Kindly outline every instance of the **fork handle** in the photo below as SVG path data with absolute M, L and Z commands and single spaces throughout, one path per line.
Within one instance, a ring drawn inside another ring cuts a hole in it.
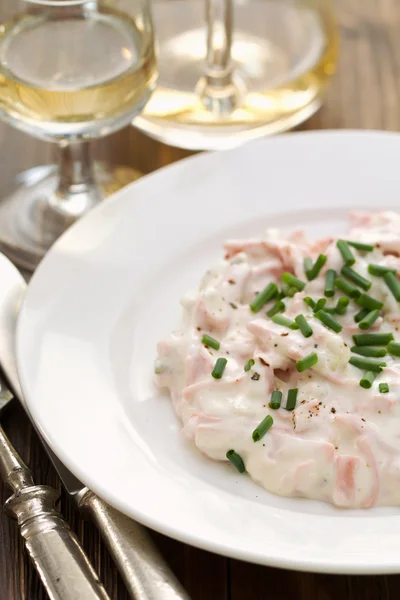
M 16 517 L 29 554 L 39 574 L 51 600 L 109 600 L 109 597 L 71 529 L 55 508 L 55 503 L 58 498 L 58 493 L 53 489 L 47 486 L 31 486 L 14 493 L 5 503 L 6 511 Z
M 113 508 L 106 503 L 89 490 L 85 490 L 78 501 L 79 508 L 94 521 L 117 566 L 131 597 L 137 600 L 191 600 L 163 559 L 151 540 L 145 528 Z

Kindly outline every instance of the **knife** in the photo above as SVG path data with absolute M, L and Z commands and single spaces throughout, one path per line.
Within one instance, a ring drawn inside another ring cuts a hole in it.
M 74 534 L 55 507 L 59 495 L 57 491 L 48 486 L 34 484 L 30 470 L 25 465 L 9 441 L 2 428 L 0 426 L 0 475 L 4 482 L 12 489 L 13 493 L 7 500 L 4 507 L 6 513 L 17 519 L 21 534 L 24 539 L 26 548 L 40 576 L 49 597 L 53 600 L 75 600 L 79 598 L 94 600 L 109 600 L 109 597 Z M 2 389 L 2 407 L 10 400 L 10 395 L 4 394 Z
M 152 542 L 145 528 L 114 509 L 93 493 L 66 468 L 36 430 L 67 492 L 71 495 L 79 509 L 94 522 L 111 554 L 130 594 L 136 600 L 190 600 L 188 596 Z M 0 364 L 12 391 L 26 409 L 19 381 L 14 348 L 17 317 L 27 285 L 22 276 L 16 268 L 4 255 L 0 253 Z

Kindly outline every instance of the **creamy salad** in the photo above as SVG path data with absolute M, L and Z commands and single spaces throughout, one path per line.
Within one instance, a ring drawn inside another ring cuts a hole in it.
M 155 368 L 157 385 L 169 390 L 175 411 L 183 422 L 183 434 L 193 441 L 199 450 L 214 460 L 230 461 L 232 468 L 244 473 L 275 494 L 319 499 L 341 507 L 362 507 L 400 505 L 400 215 L 392 212 L 358 213 L 350 214 L 351 230 L 341 238 L 329 238 L 313 241 L 298 230 L 286 237 L 278 230 L 268 230 L 262 238 L 227 240 L 224 259 L 204 275 L 198 291 L 183 297 L 184 320 L 181 328 L 159 343 Z

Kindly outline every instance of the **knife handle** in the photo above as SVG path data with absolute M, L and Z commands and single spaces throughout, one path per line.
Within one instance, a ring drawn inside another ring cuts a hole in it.
M 78 501 L 79 507 L 84 513 L 88 514 L 97 527 L 115 562 L 131 597 L 137 600 L 191 600 L 180 584 L 152 542 L 145 528 L 113 508 L 106 503 L 89 490 L 85 490 Z
M 46 486 L 32 486 L 21 490 L 10 497 L 5 504 L 6 511 L 16 517 L 29 554 L 40 576 L 51 600 L 75 600 L 79 599 L 92 600 L 110 600 L 98 577 L 82 549 L 74 533 L 55 508 L 55 503 L 58 498 L 58 494 L 53 488 Z
M 34 485 L 32 474 L 8 439 L 0 426 L 0 475 L 4 482 L 13 490 L 13 494 L 6 501 L 4 507 L 6 512 L 17 519 L 27 549 L 51 600 L 110 600 L 94 570 L 82 549 L 75 535 L 55 507 L 59 494 L 51 487 Z

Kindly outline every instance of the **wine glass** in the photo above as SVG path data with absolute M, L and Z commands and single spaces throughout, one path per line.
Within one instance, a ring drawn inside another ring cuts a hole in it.
M 135 126 L 157 139 L 172 145 L 194 150 L 213 150 L 233 147 L 253 138 L 280 132 L 296 126 L 310 116 L 319 108 L 327 85 L 335 69 L 338 43 L 338 33 L 330 0 L 153 0 L 153 11 L 160 55 L 158 87 L 144 111 L 134 122 Z
M 143 109 L 155 86 L 157 77 L 152 18 L 149 0 L 9 0 L 1 16 L 0 35 L 0 118 L 33 136 L 58 144 L 60 157 L 58 169 L 36 168 L 0 205 L 0 248 L 22 267 L 31 270 L 36 266 L 46 251 L 66 228 L 104 198 L 104 187 L 113 190 L 127 182 L 124 178 L 118 180 L 111 171 L 96 172 L 90 153 L 89 140 L 107 135 L 125 126 Z

